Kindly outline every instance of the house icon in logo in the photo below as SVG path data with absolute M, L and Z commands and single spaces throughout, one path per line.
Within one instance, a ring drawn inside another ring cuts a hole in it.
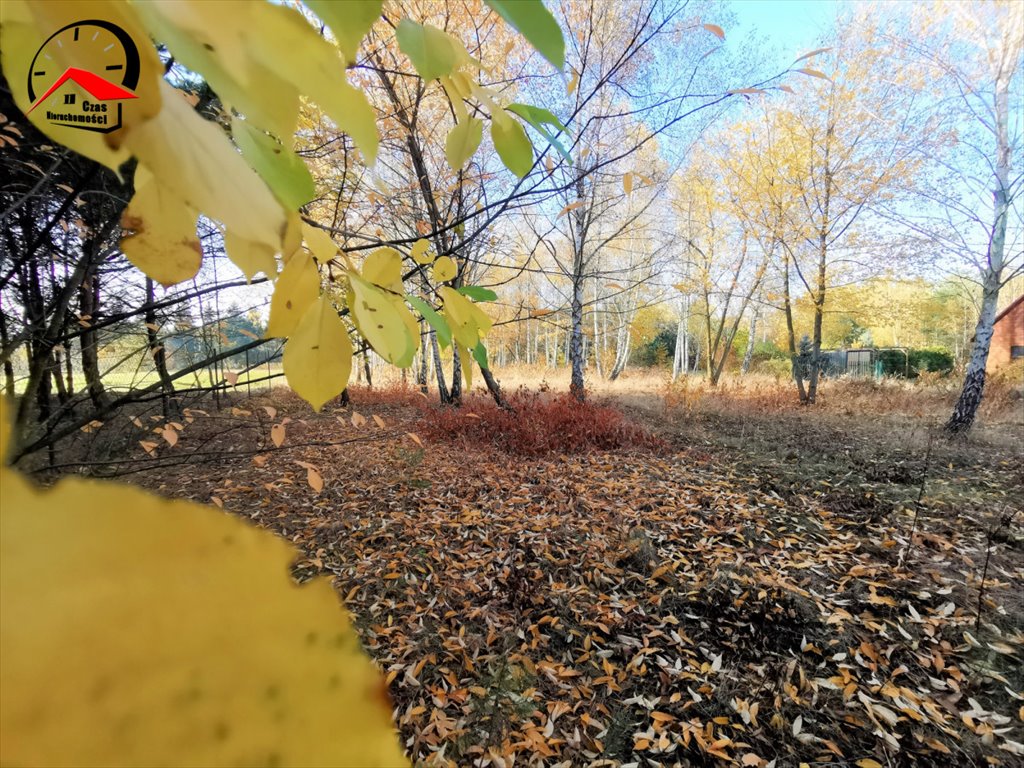
M 130 36 L 121 28 L 104 20 L 91 19 L 70 24 L 54 32 L 38 50 L 29 67 L 27 89 L 32 111 L 44 106 L 47 121 L 55 125 L 109 134 L 121 127 L 123 102 L 139 98 L 134 89 L 138 86 L 140 70 L 139 52 Z
M 107 102 L 138 98 L 136 94 L 100 76 L 86 70 L 69 67 L 33 105 L 29 111 L 33 111 L 56 94 L 64 96 L 62 100 L 55 100 L 46 110 L 47 119 L 52 123 L 106 133 L 121 127 L 121 104 L 116 104 L 116 115 Z M 84 95 L 80 102 L 79 95 Z

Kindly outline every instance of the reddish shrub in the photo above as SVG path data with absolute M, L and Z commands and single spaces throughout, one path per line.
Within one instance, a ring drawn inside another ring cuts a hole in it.
M 548 398 L 540 393 L 521 391 L 509 396 L 512 411 L 500 408 L 491 401 L 480 397 L 466 398 L 461 408 L 425 407 L 418 430 L 432 439 L 463 443 L 469 446 L 490 447 L 515 455 L 536 456 L 552 453 L 579 453 L 597 450 L 638 449 L 661 450 L 667 447 L 664 442 L 627 418 L 618 410 L 608 405 L 588 402 L 580 403 L 568 394 Z

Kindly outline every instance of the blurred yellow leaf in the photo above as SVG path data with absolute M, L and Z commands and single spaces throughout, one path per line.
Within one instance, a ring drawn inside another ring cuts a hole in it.
M 306 4 L 329 26 L 346 58 L 349 63 L 355 63 L 359 46 L 362 39 L 382 13 L 383 0 L 346 0 L 342 3 L 335 0 L 307 0 Z
M 243 273 L 250 282 L 260 271 L 273 280 L 277 274 L 277 267 L 275 257 L 275 249 L 266 244 L 249 240 L 236 234 L 229 229 L 224 236 L 225 249 L 228 257 Z
M 324 264 L 333 260 L 338 252 L 338 247 L 328 233 L 319 227 L 315 227 L 303 222 L 301 226 L 302 237 L 308 248 L 319 263 Z
M 200 72 L 223 102 L 244 115 L 249 120 L 283 140 L 291 140 L 295 133 L 299 109 L 299 91 L 295 84 L 286 81 L 265 64 L 252 45 L 247 45 L 247 37 L 254 31 L 253 4 L 209 0 L 205 2 L 146 2 L 132 5 L 154 37 L 166 45 L 177 60 L 194 72 Z
M 0 473 L 0 599 L 4 609 L 0 635 L 0 761 L 5 765 L 332 765 L 407 766 L 390 721 L 390 707 L 381 676 L 366 658 L 329 582 L 320 578 L 300 587 L 291 581 L 288 569 L 299 553 L 280 538 L 215 509 L 188 502 L 163 500 L 136 488 L 77 478 L 64 479 L 42 492 L 13 470 L 2 466 Z
M 172 191 L 163 185 L 144 167 L 140 165 L 135 176 L 136 192 L 122 216 L 121 222 L 123 229 L 132 231 L 121 240 L 121 249 L 130 262 L 158 283 L 167 286 L 192 278 L 198 272 L 202 259 L 202 250 L 196 231 L 197 213 Z
M 223 223 L 227 229 L 244 234 L 249 239 L 278 248 L 285 225 L 285 213 L 265 183 L 248 165 L 218 124 L 200 117 L 177 91 L 161 80 L 164 105 L 159 115 L 126 134 L 125 145 L 166 186 L 203 214 Z

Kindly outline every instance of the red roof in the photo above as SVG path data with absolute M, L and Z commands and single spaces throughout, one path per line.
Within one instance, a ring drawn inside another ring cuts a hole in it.
M 33 111 L 38 106 L 56 90 L 67 81 L 71 80 L 81 87 L 97 100 L 101 101 L 137 98 L 136 94 L 92 72 L 70 66 L 58 79 L 33 105 L 29 112 Z

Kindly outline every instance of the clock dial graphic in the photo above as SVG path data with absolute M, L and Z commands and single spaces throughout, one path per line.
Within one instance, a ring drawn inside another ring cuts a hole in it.
M 130 36 L 118 26 L 104 20 L 84 20 L 63 27 L 48 38 L 37 52 L 30 66 L 28 76 L 28 96 L 33 105 L 31 111 L 45 104 L 47 118 L 54 124 L 106 133 L 115 130 L 121 125 L 121 100 L 137 98 L 134 91 L 138 84 L 140 69 L 139 53 Z

